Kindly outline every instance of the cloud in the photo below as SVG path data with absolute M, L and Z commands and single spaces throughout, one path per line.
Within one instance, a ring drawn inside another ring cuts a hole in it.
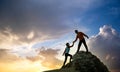
M 21 60 L 23 58 L 20 59 L 18 56 L 11 53 L 10 54 L 10 50 L 6 49 L 0 49 L 0 63 L 3 62 L 4 63 L 5 62 L 6 63 L 13 62 Z
M 42 72 L 45 68 L 41 66 L 40 62 L 38 61 L 33 62 L 26 58 L 22 58 L 15 55 L 9 52 L 9 50 L 0 49 L 0 72 L 19 72 L 17 71 L 22 72 Z
M 56 49 L 41 47 L 43 48 L 37 49 L 36 50 L 37 55 L 33 56 L 26 56 L 25 58 L 30 61 L 33 62 L 37 62 L 38 60 L 40 64 L 44 67 L 50 69 L 59 68 L 62 64 L 62 60 L 58 59 L 57 55 L 58 57 L 59 54 L 57 53 L 61 50 L 60 49 Z
M 99 56 L 102 60 L 103 61 L 108 65 L 110 69 L 120 69 L 120 57 L 119 56 L 120 46 L 119 41 L 120 43 L 120 33 L 118 32 L 110 26 L 106 25 L 104 25 L 104 26 L 100 28 L 100 32 L 96 35 L 91 37 L 88 42 L 88 47 L 89 45 L 90 51 L 91 51 L 96 54 L 98 55 L 98 58 Z
M 10 70 L 8 71 L 12 71 L 12 68 L 14 72 L 15 71 L 19 68 L 23 69 L 24 70 L 19 70 L 25 72 L 26 72 L 30 69 L 29 68 L 37 69 L 38 71 L 41 71 L 45 69 L 50 69 L 58 68 L 62 65 L 62 61 L 60 60 L 56 57 L 58 54 L 59 49 L 54 49 L 48 48 L 50 49 L 41 48 L 40 50 L 37 49 L 36 53 L 38 54 L 34 56 L 23 56 L 25 57 L 20 56 L 15 53 L 12 53 L 11 50 L 7 49 L 0 49 L 0 68 L 1 68 L 5 67 L 6 64 L 7 66 L 7 70 L 3 69 L 2 70 L 0 69 L 0 71 L 4 72 Z M 22 66 L 22 64 L 24 64 L 25 62 L 24 68 Z M 39 67 L 36 68 L 36 66 L 40 66 Z M 38 68 L 40 67 L 40 70 Z M 43 67 L 44 69 L 42 69 Z
M 10 50 L 12 49 L 0 49 L 0 62 L 5 63 L 14 62 L 23 61 L 27 60 L 26 61 L 36 62 L 41 60 L 43 58 L 41 56 L 37 54 L 37 53 L 36 51 L 36 55 L 33 56 L 31 55 L 26 54 L 25 56 L 19 55 L 17 52 L 17 55 L 15 51 L 15 53 Z M 32 53 L 34 53 L 33 51 Z
M 8 49 L 28 47 L 30 48 L 31 47 L 35 44 L 42 42 L 46 40 L 52 39 L 56 39 L 61 37 L 66 34 L 72 31 L 77 28 L 78 28 L 84 32 L 84 31 L 88 31 L 89 29 L 83 26 L 76 24 L 82 24 L 81 21 L 77 21 L 76 23 L 76 19 L 78 19 L 77 14 L 83 15 L 84 12 L 97 6 L 93 6 L 94 4 L 92 3 L 96 3 L 98 5 L 99 1 L 94 0 L 88 1 L 90 0 L 85 1 L 81 0 L 76 0 L 72 1 L 66 0 L 59 0 L 61 1 L 52 0 L 48 1 L 44 0 L 22 0 L 18 1 L 14 0 L 11 1 L 7 0 L 1 0 L 0 3 L 0 48 L 3 49 L 7 48 Z
M 61 15 L 59 11 L 60 10 L 56 8 L 55 4 L 51 5 L 51 3 L 44 3 L 44 1 L 40 1 L 39 4 L 37 2 L 39 1 L 23 1 L 25 0 L 18 1 L 14 1 L 16 0 L 10 1 L 6 0 L 1 2 L 3 3 L 1 7 L 2 7 L 1 9 L 3 13 L 1 13 L 2 17 L 1 15 L 1 29 L 3 30 L 4 28 L 9 26 L 11 28 L 12 32 L 20 36 L 20 37 L 24 37 L 20 35 L 28 36 L 27 35 L 32 31 L 30 30 L 34 30 L 35 32 L 35 37 L 37 34 L 40 36 L 42 36 L 38 34 L 39 33 L 43 35 L 51 35 L 51 33 L 54 33 L 54 30 L 58 31 L 56 35 L 61 33 L 60 32 L 62 31 L 61 28 L 65 30 L 67 30 L 68 26 L 67 26 L 62 23 L 65 20 L 59 17 L 59 15 Z
M 33 62 L 39 61 L 39 60 L 43 58 L 41 57 L 39 55 L 37 56 L 28 56 L 25 58 Z
M 71 24 L 67 22 L 70 21 L 71 21 L 71 17 L 74 18 L 73 16 L 75 15 L 75 17 L 77 13 L 82 14 L 84 10 L 88 10 L 89 6 L 90 7 L 92 8 L 94 4 L 92 3 L 99 3 L 94 0 L 88 1 L 90 0 L 85 1 L 81 0 L 73 0 L 75 1 L 64 0 L 58 1 L 54 0 L 50 1 L 40 0 L 25 0 L 27 1 L 22 0 L 18 1 L 14 0 L 11 1 L 7 0 L 1 0 L 0 3 L 0 31 L 4 33 L 1 34 L 6 35 L 4 32 L 8 27 L 11 31 L 10 32 L 11 34 L 16 36 L 17 39 L 21 42 L 27 42 L 27 43 L 38 40 L 38 39 L 42 41 L 42 40 L 54 38 L 57 38 L 67 33 L 74 28 L 74 23 Z M 9 39 L 9 36 L 8 37 Z
M 41 64 L 45 67 L 55 69 L 53 68 L 58 68 L 62 65 L 62 61 L 60 60 L 56 57 L 58 54 L 59 49 L 53 49 L 49 48 L 47 49 L 43 48 L 39 51 L 39 55 L 42 56 L 43 56 L 43 61 L 42 59 Z

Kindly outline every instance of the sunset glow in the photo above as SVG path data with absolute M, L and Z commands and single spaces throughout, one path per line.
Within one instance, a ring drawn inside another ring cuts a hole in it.
M 75 30 L 77 30 L 83 32 L 89 36 L 89 39 L 85 39 L 88 46 L 89 51 L 95 55 L 108 67 L 111 72 L 120 72 L 120 55 L 119 57 L 120 49 L 120 1 L 118 0 L 0 0 L 0 72 L 40 72 L 48 70 L 57 69 L 61 68 L 63 64 L 64 58 L 64 56 L 62 56 L 63 52 L 65 49 L 67 41 L 71 45 L 75 39 L 76 35 L 74 31 Z M 78 41 L 77 41 L 70 51 L 70 54 L 74 55 L 77 49 L 78 45 Z M 82 45 L 80 50 L 85 50 L 84 46 Z

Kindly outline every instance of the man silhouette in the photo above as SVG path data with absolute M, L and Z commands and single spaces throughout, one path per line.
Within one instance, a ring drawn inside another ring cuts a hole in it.
M 82 43 L 83 43 L 86 49 L 86 52 L 88 52 L 88 48 L 86 44 L 86 42 L 84 38 L 84 36 L 88 38 L 89 38 L 87 35 L 82 32 L 78 32 L 78 30 L 75 30 L 76 35 L 77 33 L 76 38 L 73 42 L 74 44 L 77 40 L 78 38 L 79 40 L 78 48 L 76 53 L 78 53 L 80 49 Z

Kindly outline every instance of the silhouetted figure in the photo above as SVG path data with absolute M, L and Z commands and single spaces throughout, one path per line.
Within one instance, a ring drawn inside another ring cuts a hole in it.
M 84 38 L 84 36 L 88 38 L 89 38 L 87 35 L 82 32 L 78 32 L 78 30 L 75 30 L 76 35 L 77 33 L 76 38 L 73 42 L 74 44 L 77 40 L 78 38 L 79 40 L 78 48 L 76 53 L 78 53 L 80 49 L 82 43 L 83 43 L 86 49 L 86 52 L 88 52 L 88 48 L 86 44 L 86 42 Z
M 69 61 L 70 63 L 72 59 L 72 55 L 70 54 L 69 53 L 71 47 L 73 47 L 74 44 L 72 44 L 72 46 L 69 45 L 69 43 L 66 43 L 66 47 L 64 53 L 63 51 L 63 55 L 65 55 L 65 59 L 62 67 L 65 66 L 66 60 L 67 62 L 67 57 L 70 56 L 70 61 Z

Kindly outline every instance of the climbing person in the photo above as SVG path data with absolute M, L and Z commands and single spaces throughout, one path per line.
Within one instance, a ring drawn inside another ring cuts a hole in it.
M 72 42 L 75 43 L 79 38 L 79 41 L 78 48 L 76 53 L 78 53 L 80 49 L 82 43 L 83 43 L 86 49 L 86 52 L 88 52 L 88 49 L 84 36 L 88 38 L 89 38 L 87 35 L 82 32 L 78 32 L 78 30 L 75 30 L 76 35 L 76 39 Z
M 69 53 L 71 47 L 73 47 L 74 43 L 70 46 L 70 44 L 68 43 L 66 43 L 66 47 L 63 53 L 64 56 L 65 54 L 65 59 L 62 67 L 66 65 L 65 64 L 67 60 L 68 56 L 70 56 L 70 61 L 69 61 L 70 63 L 72 59 L 72 55 L 70 54 Z

